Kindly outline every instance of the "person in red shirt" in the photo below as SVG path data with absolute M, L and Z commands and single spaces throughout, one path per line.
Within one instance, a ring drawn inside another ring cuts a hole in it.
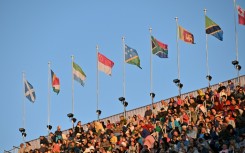
M 217 111 L 222 111 L 223 110 L 223 106 L 217 101 L 216 102 L 215 100 L 214 105 L 215 106 L 211 107 Z
M 232 96 L 231 101 L 230 110 L 234 111 L 237 103 L 236 102 L 235 98 L 233 97 Z

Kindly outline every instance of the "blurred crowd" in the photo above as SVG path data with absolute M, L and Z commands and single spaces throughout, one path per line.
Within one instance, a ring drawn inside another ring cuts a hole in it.
M 220 83 L 217 89 L 206 88 L 206 90 L 197 90 L 197 96 L 189 95 L 183 98 L 178 96 L 167 101 L 162 100 L 160 104 L 155 104 L 146 106 L 144 115 L 136 114 L 132 116 L 121 116 L 116 123 L 109 120 L 103 121 L 97 120 L 82 126 L 82 121 L 78 121 L 74 127 L 70 129 L 66 133 L 62 132 L 61 127 L 57 125 L 57 129 L 53 132 L 50 132 L 48 136 L 40 136 L 40 148 L 33 149 L 29 142 L 20 144 L 20 148 L 18 153 L 93 153 L 97 152 L 104 153 L 177 153 L 245 153 L 245 95 L 244 87 L 238 85 L 234 85 L 229 79 L 227 87 Z

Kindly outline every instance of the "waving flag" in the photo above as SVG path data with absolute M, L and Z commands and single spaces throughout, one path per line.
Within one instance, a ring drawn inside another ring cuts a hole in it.
M 125 62 L 131 64 L 138 66 L 141 70 L 142 68 L 140 66 L 140 61 L 137 51 L 135 49 L 128 47 L 130 46 L 125 45 Z
M 73 73 L 73 78 L 77 81 L 83 86 L 84 86 L 84 82 L 86 78 L 86 75 L 85 74 L 79 65 L 77 65 L 74 61 L 73 64 L 73 71 L 72 69 Z
M 245 25 L 245 10 L 244 10 L 239 6 L 237 6 L 238 12 L 238 18 L 239 24 L 244 25 Z
M 32 85 L 26 80 L 24 80 L 25 94 L 26 98 L 32 102 L 34 103 L 34 102 L 36 98 L 35 92 Z
M 60 91 L 60 83 L 59 79 L 53 71 L 51 69 L 51 77 L 52 83 L 51 81 L 52 85 L 53 91 L 57 93 L 57 95 Z
M 187 43 L 194 44 L 194 38 L 193 34 L 189 32 L 180 26 L 178 27 L 179 33 L 179 39 L 180 39 Z
M 112 67 L 114 66 L 114 62 L 109 59 L 100 53 L 98 51 L 98 69 L 103 72 L 107 74 L 107 75 L 111 75 L 112 73 Z
M 205 16 L 206 33 L 206 34 L 210 34 L 212 35 L 221 41 L 223 40 L 223 32 L 219 26 L 220 25 L 218 25 L 209 18 L 210 17 Z
M 165 44 L 159 41 L 152 36 L 151 35 L 151 40 L 152 46 L 151 44 L 152 49 L 152 53 L 155 54 L 161 58 L 168 58 L 168 45 Z

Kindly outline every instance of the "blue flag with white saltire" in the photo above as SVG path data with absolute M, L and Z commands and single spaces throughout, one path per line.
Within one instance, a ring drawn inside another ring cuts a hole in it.
M 26 98 L 32 102 L 34 103 L 34 102 L 36 98 L 35 91 L 32 85 L 26 80 L 24 80 L 25 94 Z

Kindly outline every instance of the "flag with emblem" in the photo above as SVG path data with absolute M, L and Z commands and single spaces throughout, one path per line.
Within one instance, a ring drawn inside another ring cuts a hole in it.
M 212 35 L 221 41 L 223 40 L 223 31 L 220 27 L 219 25 L 218 25 L 208 17 L 206 15 L 205 17 L 205 22 L 206 30 L 206 34 L 210 34 Z
M 239 6 L 237 6 L 238 12 L 238 20 L 239 24 L 244 25 L 245 25 L 245 10 L 243 9 Z
M 24 80 L 24 85 L 25 91 L 25 95 L 27 99 L 34 103 L 36 98 L 35 92 L 33 87 L 25 78 Z
M 142 68 L 140 66 L 140 60 L 138 54 L 136 50 L 126 45 L 125 46 L 125 62 L 131 64 L 138 66 L 141 70 Z
M 114 62 L 112 61 L 102 54 L 98 52 L 98 69 L 103 72 L 107 74 L 107 75 L 111 75 L 112 73 L 112 67 L 114 66 Z
M 154 54 L 160 57 L 161 58 L 168 58 L 168 45 L 165 44 L 159 41 L 155 38 L 152 36 L 151 35 L 151 40 L 152 46 L 151 44 L 152 50 L 152 54 Z
M 184 27 L 178 26 L 178 31 L 179 39 L 181 39 L 183 41 L 187 43 L 194 44 L 196 44 L 194 42 L 194 38 L 193 34 L 183 28 Z

